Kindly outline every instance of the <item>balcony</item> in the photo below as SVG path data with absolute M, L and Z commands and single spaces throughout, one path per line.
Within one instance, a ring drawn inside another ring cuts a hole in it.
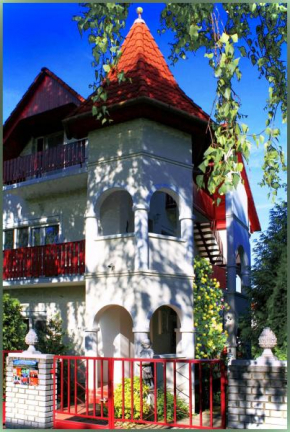
M 60 145 L 40 152 L 4 161 L 3 172 L 3 185 L 9 185 L 23 182 L 29 179 L 42 177 L 45 174 L 54 171 L 63 169 L 74 166 L 82 166 L 85 162 L 85 140 L 82 140 L 64 145 Z
M 83 275 L 85 271 L 85 239 L 81 241 L 47 245 L 43 246 L 29 247 L 15 249 L 5 250 L 3 260 L 3 280 L 9 280 L 22 279 L 26 278 L 29 279 L 45 277 L 55 277 L 62 276 Z

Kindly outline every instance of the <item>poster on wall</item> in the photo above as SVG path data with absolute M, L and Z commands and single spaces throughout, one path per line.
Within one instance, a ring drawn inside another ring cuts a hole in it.
M 38 384 L 38 370 L 30 370 L 30 374 L 29 379 L 30 381 L 30 385 L 35 386 L 39 385 Z
M 13 363 L 13 383 L 16 385 L 29 386 L 29 385 L 33 386 L 37 386 L 38 384 L 38 362 L 34 361 L 24 360 L 14 360 Z

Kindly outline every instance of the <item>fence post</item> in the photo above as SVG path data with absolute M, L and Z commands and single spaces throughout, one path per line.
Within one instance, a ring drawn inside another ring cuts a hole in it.
M 111 358 L 108 361 L 108 423 L 109 429 L 115 429 L 114 424 L 114 360 L 115 359 Z
M 225 365 L 223 361 L 222 360 L 220 364 L 221 378 L 221 415 L 222 425 L 222 429 L 226 429 L 226 370 Z

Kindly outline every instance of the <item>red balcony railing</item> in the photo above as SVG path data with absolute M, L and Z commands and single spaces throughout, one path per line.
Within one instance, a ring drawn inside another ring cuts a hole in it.
M 5 161 L 3 168 L 3 183 L 7 185 L 8 184 L 18 183 L 34 177 L 41 177 L 44 173 L 77 165 L 83 166 L 82 165 L 85 161 L 85 140 L 83 140 L 70 143 L 65 145 L 61 145 L 39 152 L 25 156 L 23 156 Z
M 29 247 L 7 250 L 4 251 L 3 267 L 3 280 L 9 280 L 27 278 L 34 278 L 84 274 L 85 270 L 85 239 L 81 241 L 47 245 L 43 246 Z

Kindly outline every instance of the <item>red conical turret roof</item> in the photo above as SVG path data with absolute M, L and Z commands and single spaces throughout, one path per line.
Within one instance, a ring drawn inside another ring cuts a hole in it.
M 169 106 L 185 112 L 202 120 L 208 120 L 209 116 L 197 105 L 180 89 L 165 60 L 147 26 L 143 20 L 137 19 L 131 28 L 121 48 L 122 53 L 118 65 L 118 72 L 124 71 L 127 77 L 132 79 L 122 83 L 118 83 L 117 75 L 116 71 L 111 71 L 108 76 L 110 80 L 110 84 L 107 88 L 108 95 L 106 106 L 119 104 L 137 98 L 144 97 L 161 102 Z M 73 113 L 77 115 L 91 110 L 92 104 L 91 96 Z

